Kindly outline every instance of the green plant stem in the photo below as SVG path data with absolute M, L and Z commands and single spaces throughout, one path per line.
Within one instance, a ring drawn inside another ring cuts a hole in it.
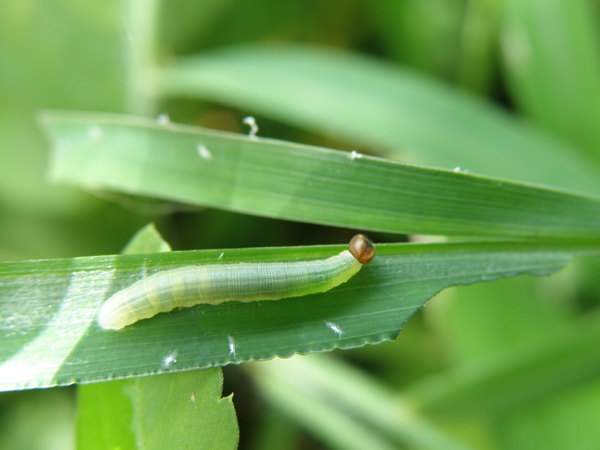
M 157 111 L 157 95 L 155 79 L 157 64 L 157 44 L 156 40 L 158 13 L 160 5 L 159 0 L 131 0 L 127 3 L 124 23 L 126 38 L 126 46 L 129 54 L 127 60 L 128 64 L 127 77 L 127 109 L 132 113 L 144 115 L 154 115 Z

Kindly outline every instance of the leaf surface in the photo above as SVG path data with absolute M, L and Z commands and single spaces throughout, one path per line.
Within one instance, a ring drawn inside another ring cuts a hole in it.
M 599 251 L 600 244 L 563 245 L 536 243 L 491 243 L 417 244 L 378 244 L 376 258 L 349 281 L 328 292 L 277 301 L 229 302 L 218 305 L 201 305 L 161 314 L 117 331 L 102 330 L 95 321 L 100 305 L 112 294 L 142 277 L 158 271 L 196 264 L 277 261 L 322 258 L 338 253 L 344 246 L 274 248 L 176 252 L 141 255 L 125 255 L 7 263 L 0 264 L 0 331 L 3 339 L 0 348 L 0 389 L 6 390 L 98 381 L 205 367 L 340 348 L 351 348 L 394 338 L 406 320 L 437 292 L 447 286 L 485 281 L 526 273 L 544 275 L 559 269 L 578 251 Z
M 54 142 L 52 174 L 57 180 L 77 184 L 90 189 L 105 189 L 283 219 L 376 231 L 446 235 L 522 238 L 600 236 L 600 200 L 561 192 L 456 172 L 426 168 L 368 156 L 280 141 L 261 139 L 179 125 L 161 125 L 151 120 L 117 115 L 70 113 L 46 115 L 44 122 Z

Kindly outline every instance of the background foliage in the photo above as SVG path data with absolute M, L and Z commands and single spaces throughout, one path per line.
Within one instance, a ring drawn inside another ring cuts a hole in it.
M 48 143 L 36 121 L 41 109 L 70 109 L 155 115 L 167 111 L 173 121 L 244 133 L 243 116 L 256 115 L 263 136 L 396 158 L 449 169 L 544 185 L 599 197 L 600 161 L 599 140 L 600 84 L 598 5 L 590 0 L 420 0 L 243 2 L 236 0 L 193 2 L 54 0 L 24 2 L 0 0 L 0 209 L 0 258 L 5 261 L 116 254 L 139 228 L 152 220 L 176 250 L 319 244 L 346 241 L 351 232 L 334 228 L 113 194 L 87 185 L 88 192 L 47 182 Z M 364 447 L 469 448 L 591 448 L 599 439 L 600 386 L 597 347 L 599 280 L 597 259 L 580 260 L 550 278 L 522 277 L 444 291 L 409 321 L 395 342 L 339 353 L 336 360 L 312 358 L 258 364 L 225 368 L 225 395 L 234 391 L 242 448 Z M 67 448 L 72 445 L 76 412 L 73 388 L 5 393 L 0 396 L 0 445 L 9 448 Z M 115 387 L 115 402 L 131 402 L 144 412 L 144 384 L 134 387 Z M 546 212 L 577 222 L 582 215 L 564 215 L 558 202 Z M 401 241 L 401 236 L 373 232 L 376 242 Z M 91 390 L 80 393 L 80 413 L 96 394 Z M 77 423 L 79 433 L 96 418 L 82 415 Z M 219 396 L 219 375 L 212 375 L 211 395 Z M 354 434 L 342 437 L 339 429 L 352 429 Z M 138 427 L 153 418 L 135 418 Z

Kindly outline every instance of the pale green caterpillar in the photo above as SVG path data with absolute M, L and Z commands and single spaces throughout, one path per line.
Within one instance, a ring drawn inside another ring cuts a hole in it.
M 179 307 L 188 307 L 198 304 L 217 304 L 229 301 L 248 302 L 262 300 L 275 300 L 283 298 L 300 296 L 327 291 L 345 282 L 358 272 L 363 264 L 369 263 L 374 258 L 375 250 L 371 242 L 362 235 L 355 235 L 350 242 L 349 249 L 323 260 L 290 262 L 221 264 L 191 266 L 159 272 L 135 283 L 117 292 L 102 305 L 97 319 L 100 326 L 106 329 L 120 329 L 139 320 L 151 317 L 161 312 L 167 312 Z

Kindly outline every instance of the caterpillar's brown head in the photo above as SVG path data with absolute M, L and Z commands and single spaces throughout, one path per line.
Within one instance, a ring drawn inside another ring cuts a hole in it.
M 354 235 L 349 244 L 349 250 L 352 255 L 362 264 L 366 264 L 370 262 L 375 256 L 375 249 L 371 241 L 362 234 Z

